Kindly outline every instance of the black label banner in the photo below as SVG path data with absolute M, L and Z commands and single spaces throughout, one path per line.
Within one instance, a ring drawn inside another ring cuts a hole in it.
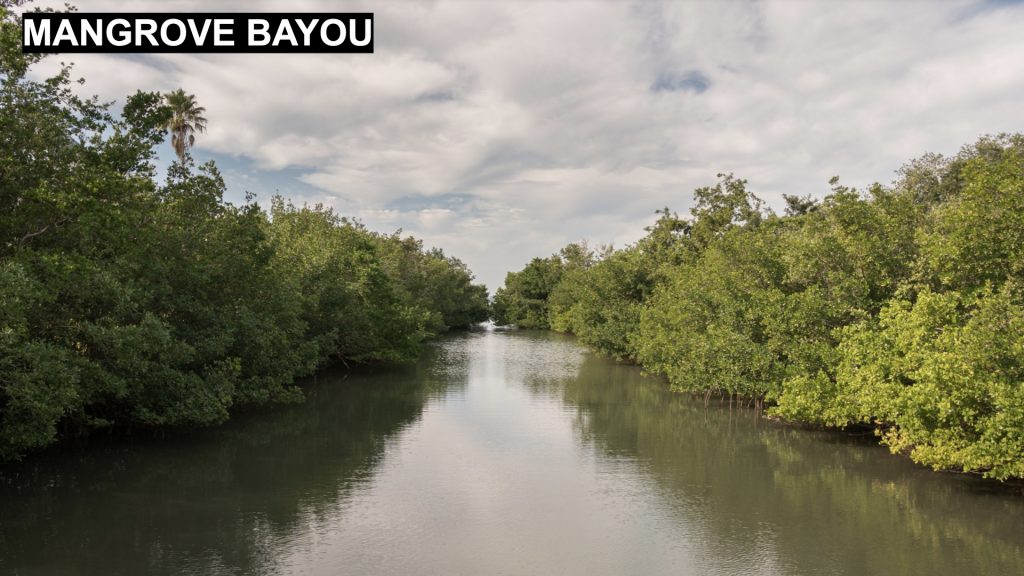
M 25 12 L 22 18 L 23 53 L 373 53 L 373 13 L 59 13 Z

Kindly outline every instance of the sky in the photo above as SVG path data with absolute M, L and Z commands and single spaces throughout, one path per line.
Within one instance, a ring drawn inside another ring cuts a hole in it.
M 78 90 L 119 104 L 135 90 L 160 91 L 185 88 L 207 109 L 208 133 L 199 136 L 192 154 L 200 161 L 214 158 L 226 176 L 229 201 L 240 202 L 248 190 L 264 204 L 277 192 L 299 203 L 324 203 L 382 233 L 400 229 L 463 260 L 493 292 L 509 272 L 576 241 L 623 246 L 639 239 L 662 206 L 687 214 L 695 188 L 716 183 L 718 173 L 734 173 L 771 207 L 781 210 L 783 194 L 823 196 L 833 175 L 850 187 L 892 182 L 900 165 L 928 151 L 951 155 L 983 134 L 1024 131 L 1024 3 L 1011 1 L 845 2 L 834 0 L 687 2 L 627 1 L 326 1 L 72 0 L 81 12 L 332 12 L 373 12 L 375 53 L 298 55 L 181 54 L 71 55 L 50 59 L 75 62 L 75 74 L 87 80 Z M 174 157 L 168 142 L 161 156 L 165 163 Z M 61 6 L 63 2 L 43 2 L 29 6 Z

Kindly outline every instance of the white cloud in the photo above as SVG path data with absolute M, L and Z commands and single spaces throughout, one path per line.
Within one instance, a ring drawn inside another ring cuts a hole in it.
M 777 208 L 782 192 L 822 194 L 832 174 L 855 186 L 889 180 L 901 163 L 926 151 L 953 152 L 982 133 L 1024 130 L 1018 106 L 1024 93 L 1024 7 L 999 3 L 957 2 L 843 3 L 833 2 L 438 2 L 345 2 L 345 9 L 375 12 L 375 55 L 154 55 L 130 58 L 100 55 L 74 57 L 89 92 L 116 99 L 137 89 L 160 90 L 185 86 L 207 108 L 211 132 L 198 141 L 199 153 L 242 158 L 261 170 L 298 169 L 303 183 L 322 189 L 322 198 L 384 230 L 401 227 L 463 259 L 494 289 L 506 271 L 579 238 L 623 243 L 638 238 L 658 207 L 688 209 L 693 188 L 713 182 L 717 172 L 734 172 Z M 211 2 L 78 0 L 80 11 L 210 11 Z M 336 2 L 217 2 L 216 10 L 283 11 L 337 11 Z

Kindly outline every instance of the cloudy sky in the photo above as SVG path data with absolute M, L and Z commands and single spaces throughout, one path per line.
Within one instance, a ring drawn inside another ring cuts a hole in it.
M 193 154 L 200 160 L 214 158 L 225 172 L 233 202 L 251 190 L 264 202 L 277 191 L 298 201 L 326 203 L 382 232 L 400 228 L 463 259 L 492 290 L 501 284 L 505 273 L 577 239 L 622 245 L 639 239 L 657 207 L 688 211 L 694 187 L 714 183 L 718 172 L 734 172 L 771 206 L 779 208 L 782 193 L 823 195 L 833 174 L 852 186 L 891 182 L 900 164 L 927 151 L 949 154 L 986 133 L 1024 131 L 1024 4 L 1010 1 L 852 2 L 829 1 L 725 2 L 358 1 L 305 2 L 162 0 L 73 0 L 80 11 L 370 11 L 375 13 L 375 55 L 67 55 L 87 81 L 82 91 L 120 102 L 133 91 L 186 88 L 208 109 L 209 133 L 199 138 Z

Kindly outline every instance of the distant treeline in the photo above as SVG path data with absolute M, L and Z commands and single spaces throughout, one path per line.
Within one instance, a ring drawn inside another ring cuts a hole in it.
M 787 196 L 785 215 L 775 215 L 747 190 L 746 181 L 725 174 L 717 185 L 696 190 L 690 217 L 683 218 L 665 208 L 642 240 L 621 250 L 592 250 L 584 244 L 571 244 L 549 259 L 535 258 L 520 272 L 510 273 L 493 301 L 497 322 L 572 333 L 603 354 L 637 362 L 648 371 L 664 375 L 676 390 L 736 395 L 768 404 L 769 413 L 788 420 L 837 427 L 871 425 L 892 450 L 934 468 L 977 472 L 999 479 L 1024 477 L 1024 135 L 1005 135 L 983 138 L 950 159 L 930 154 L 906 164 L 893 186 L 874 185 L 864 193 L 833 182 L 824 200 Z
M 224 183 L 213 162 L 196 167 L 187 155 L 170 167 L 164 184 L 155 182 L 155 147 L 165 141 L 169 111 L 160 94 L 139 92 L 127 100 L 119 117 L 99 102 L 74 96 L 66 69 L 48 80 L 31 81 L 26 72 L 40 57 L 20 54 L 20 26 L 0 10 L 0 459 L 14 457 L 67 436 L 107 426 L 191 426 L 222 422 L 235 407 L 301 399 L 295 379 L 330 361 L 357 363 L 412 360 L 424 338 L 452 327 L 463 327 L 488 318 L 487 292 L 460 261 L 424 247 L 417 239 L 374 233 L 324 207 L 299 207 L 275 197 L 269 215 L 250 198 L 240 207 L 223 201 Z

